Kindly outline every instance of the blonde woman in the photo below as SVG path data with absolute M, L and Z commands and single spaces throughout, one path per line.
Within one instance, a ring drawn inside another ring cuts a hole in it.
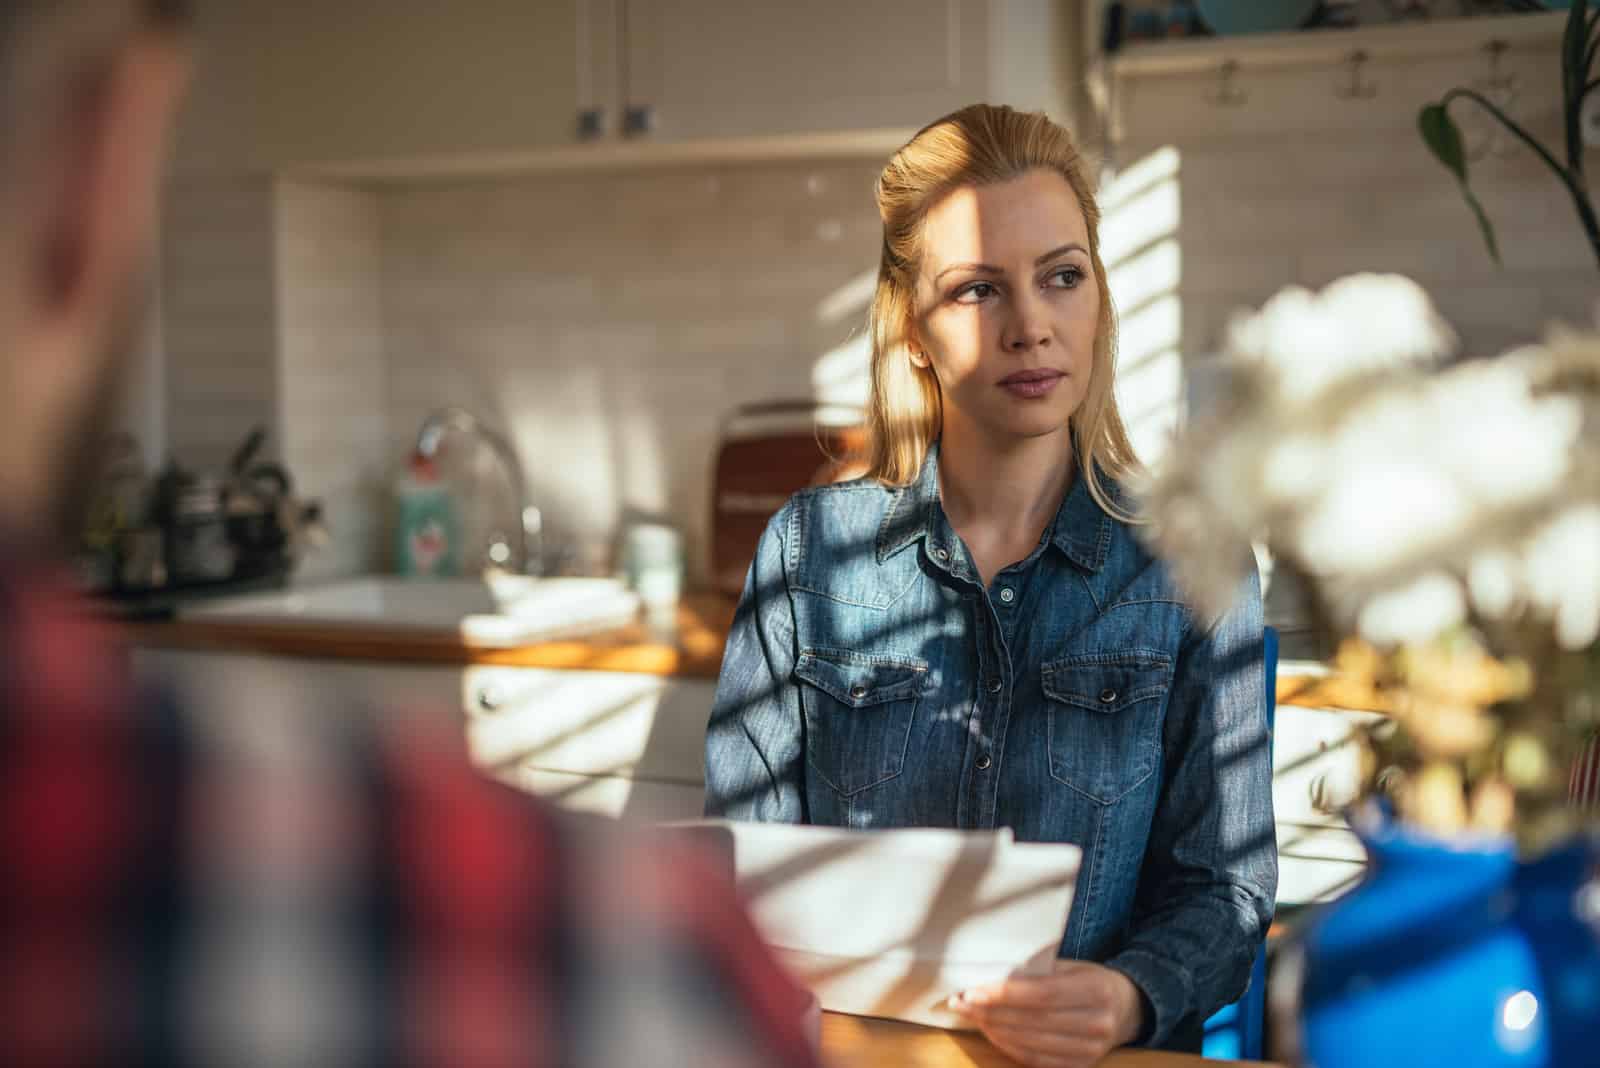
M 1204 1018 L 1240 995 L 1273 910 L 1277 870 L 1263 697 L 1260 596 L 1253 576 L 1230 617 L 1207 629 L 1183 605 L 1166 570 L 1140 547 L 1124 482 L 1138 469 L 1113 397 L 1115 324 L 1099 250 L 1099 215 L 1083 162 L 1068 133 L 1042 116 L 974 105 L 928 126 L 890 160 L 876 187 L 885 236 L 870 324 L 873 349 L 869 471 L 861 480 L 797 493 L 769 524 L 752 565 L 727 648 L 706 745 L 708 815 L 871 828 L 927 826 L 1013 829 L 1020 840 L 1075 842 L 1085 852 L 1055 974 L 966 992 L 959 1005 L 996 1045 L 1027 1065 L 1087 1065 L 1121 1043 L 1197 1049 Z

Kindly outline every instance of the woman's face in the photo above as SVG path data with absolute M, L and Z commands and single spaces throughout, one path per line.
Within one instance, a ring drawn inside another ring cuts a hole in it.
M 1037 169 L 1004 183 L 958 188 L 936 203 L 924 220 L 922 264 L 916 284 L 912 360 L 933 370 L 941 389 L 946 426 L 960 422 L 987 439 L 1000 442 L 1066 432 L 1069 419 L 1086 395 L 1099 325 L 1100 292 L 1090 261 L 1087 225 L 1075 194 L 1065 179 L 1054 171 Z

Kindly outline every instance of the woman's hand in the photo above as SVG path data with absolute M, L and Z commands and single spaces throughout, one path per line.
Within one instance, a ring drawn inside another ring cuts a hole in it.
M 1088 1068 L 1113 1049 L 1134 1040 L 1143 1028 L 1143 999 L 1137 987 L 1124 974 L 1098 964 L 1073 960 L 1058 960 L 1049 976 L 1016 977 L 988 986 L 970 989 L 950 999 L 950 1007 L 968 1017 L 999 1049 L 1029 1068 Z

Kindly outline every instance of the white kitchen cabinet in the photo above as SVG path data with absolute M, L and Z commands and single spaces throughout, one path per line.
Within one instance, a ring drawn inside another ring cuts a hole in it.
M 1008 3 L 1002 0 L 816 0 L 806 4 L 752 4 L 744 0 L 628 0 L 625 20 L 625 104 L 632 113 L 646 112 L 653 125 L 647 136 L 661 142 L 760 134 L 786 134 L 880 128 L 914 129 L 959 106 L 996 97 L 995 75 L 1012 72 L 1010 64 L 1028 63 L 1040 77 L 1035 103 L 1047 102 L 1049 89 L 1045 61 L 1055 44 L 1053 5 Z M 1026 43 L 1002 40 L 1004 16 L 1031 21 L 1036 51 L 1026 55 Z M 1005 55 L 1005 44 L 1018 45 L 1014 54 Z
M 702 810 L 704 737 L 715 689 L 713 681 L 633 673 L 523 668 L 470 667 L 462 675 L 461 705 L 467 710 L 466 735 L 474 763 L 499 779 L 571 807 L 644 821 L 697 818 Z
M 919 126 L 957 107 L 982 100 L 1046 109 L 1061 119 L 1073 115 L 1072 73 L 1080 69 L 1082 27 L 1069 0 L 817 0 L 805 5 L 721 0 L 353 0 L 202 0 L 200 75 L 178 137 L 179 172 L 286 172 L 308 177 L 383 178 L 502 172 L 551 166 L 889 151 Z
M 346 693 L 351 714 L 423 717 L 460 726 L 473 763 L 490 776 L 569 808 L 643 822 L 695 818 L 701 814 L 703 739 L 714 693 L 712 681 L 633 673 L 556 669 L 435 666 L 142 649 L 135 651 L 135 670 L 146 676 L 186 677 L 201 682 L 195 692 L 264 709 L 309 687 L 318 694 Z
M 1276 716 L 1273 744 L 1273 798 L 1280 868 L 1278 903 L 1296 905 L 1328 900 L 1348 890 L 1366 869 L 1365 851 L 1339 814 L 1321 810 L 1313 800 L 1318 791 L 1335 798 L 1350 798 L 1359 779 L 1359 755 L 1355 743 L 1355 731 L 1379 717 L 1371 713 L 1279 706 Z
M 327 162 L 446 157 L 571 145 L 577 138 L 581 111 L 616 108 L 614 0 L 334 0 L 204 0 L 199 6 L 197 80 L 178 134 L 177 164 L 180 171 L 274 171 Z

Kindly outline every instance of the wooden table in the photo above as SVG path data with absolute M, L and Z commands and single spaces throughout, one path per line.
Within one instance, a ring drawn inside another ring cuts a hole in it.
M 829 1068 L 992 1068 L 1014 1068 L 1017 1063 L 996 1049 L 980 1034 L 946 1031 L 900 1022 L 824 1012 L 822 1022 L 822 1051 Z M 1105 1068 L 1217 1068 L 1228 1065 L 1262 1065 L 1258 1062 L 1208 1060 L 1185 1054 L 1125 1049 L 1116 1051 L 1100 1062 Z

